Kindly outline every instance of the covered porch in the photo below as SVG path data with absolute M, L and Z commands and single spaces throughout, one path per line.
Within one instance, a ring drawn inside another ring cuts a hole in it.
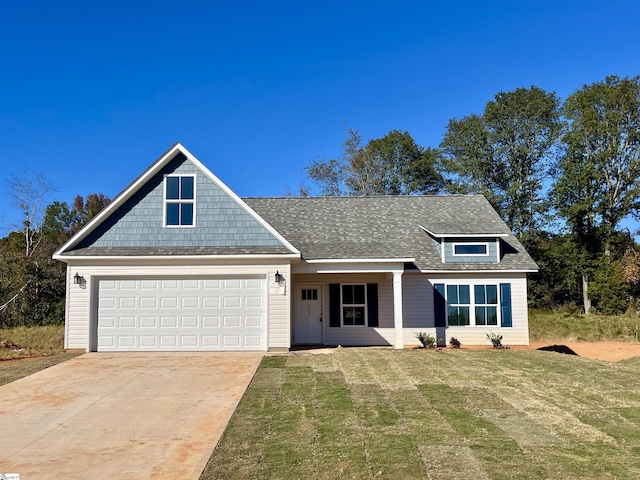
M 393 261 L 347 261 L 343 262 L 315 260 L 292 266 L 291 300 L 292 322 L 292 345 L 363 346 L 369 345 L 392 346 L 397 349 L 418 344 L 413 333 L 418 330 L 435 333 L 433 317 L 433 295 L 431 286 L 420 272 L 405 266 L 413 259 L 398 259 Z

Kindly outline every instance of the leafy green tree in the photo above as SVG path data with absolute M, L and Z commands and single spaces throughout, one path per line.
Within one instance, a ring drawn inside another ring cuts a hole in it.
M 586 258 L 581 272 L 585 312 L 589 312 L 591 303 L 590 280 L 604 268 L 599 257 L 603 253 L 605 261 L 611 261 L 613 239 L 620 222 L 630 215 L 638 216 L 640 204 L 640 93 L 640 77 L 622 78 L 610 76 L 603 81 L 584 86 L 568 97 L 563 106 L 567 126 L 563 136 L 564 152 L 559 161 L 552 194 L 557 210 L 575 237 Z M 599 289 L 602 284 L 602 276 L 599 275 Z
M 535 260 L 539 267 L 539 272 L 528 275 L 528 282 L 529 306 L 536 308 L 553 309 L 568 303 L 580 303 L 581 287 L 575 280 L 576 276 L 572 275 L 574 255 L 573 246 L 570 235 L 553 234 L 542 230 L 528 232 L 522 236 L 521 240 L 526 249 Z
M 79 195 L 75 197 L 73 204 L 72 211 L 73 218 L 72 233 L 75 233 L 87 224 L 112 201 L 102 193 L 88 194 L 83 200 L 83 197 Z
M 365 146 L 359 131 L 346 127 L 347 138 L 343 144 L 343 154 L 338 159 L 322 160 L 315 160 L 305 169 L 310 180 L 319 186 L 323 195 L 394 195 L 419 193 L 424 194 L 438 193 L 443 190 L 445 182 L 437 167 L 439 156 L 437 151 L 419 146 L 408 132 L 393 130 L 381 138 L 370 140 Z
M 554 187 L 554 193 L 559 211 L 573 230 L 588 232 L 597 228 L 602 229 L 604 252 L 609 257 L 611 240 L 619 223 L 629 215 L 638 216 L 640 204 L 640 107 L 640 77 L 624 78 L 609 76 L 602 82 L 586 85 L 568 97 L 564 105 L 564 113 L 568 123 L 563 139 L 566 151 L 558 165 L 558 175 Z
M 486 196 L 511 229 L 518 235 L 538 227 L 546 217 L 548 205 L 543 195 L 544 183 L 553 165 L 555 149 L 561 131 L 560 102 L 556 95 L 534 86 L 498 93 L 493 100 L 488 102 L 482 115 L 471 115 L 458 120 L 450 119 L 441 147 L 445 155 L 443 166 L 451 181 L 449 189 L 452 193 L 480 193 Z

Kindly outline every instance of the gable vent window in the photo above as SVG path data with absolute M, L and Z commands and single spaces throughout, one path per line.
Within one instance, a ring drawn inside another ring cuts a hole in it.
M 190 227 L 195 226 L 195 176 L 181 176 L 173 175 L 165 177 L 165 214 L 164 218 L 165 226 L 170 227 Z
M 488 243 L 461 243 L 455 244 L 454 242 L 453 247 L 453 256 L 488 256 L 489 254 Z

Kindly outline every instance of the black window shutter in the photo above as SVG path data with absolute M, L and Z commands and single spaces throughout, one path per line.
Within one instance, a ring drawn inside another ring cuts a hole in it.
M 507 283 L 500 283 L 500 292 L 501 322 L 501 327 L 512 327 L 512 315 L 511 292 L 511 284 Z
M 330 316 L 330 327 L 341 327 L 340 310 L 340 284 L 329 284 Z
M 445 289 L 445 285 L 441 283 L 434 285 L 434 303 L 435 323 L 435 327 L 446 327 L 446 310 Z
M 368 321 L 368 327 L 378 327 L 378 284 L 372 283 L 374 284 L 367 284 L 367 299 Z

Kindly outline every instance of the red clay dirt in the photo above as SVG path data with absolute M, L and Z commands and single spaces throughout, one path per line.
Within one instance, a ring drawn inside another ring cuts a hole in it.
M 608 341 L 592 342 L 574 342 L 552 341 L 537 341 L 530 342 L 529 349 L 536 349 L 551 345 L 565 345 L 575 351 L 579 356 L 589 358 L 615 362 L 636 356 L 640 356 L 640 343 L 628 343 Z

